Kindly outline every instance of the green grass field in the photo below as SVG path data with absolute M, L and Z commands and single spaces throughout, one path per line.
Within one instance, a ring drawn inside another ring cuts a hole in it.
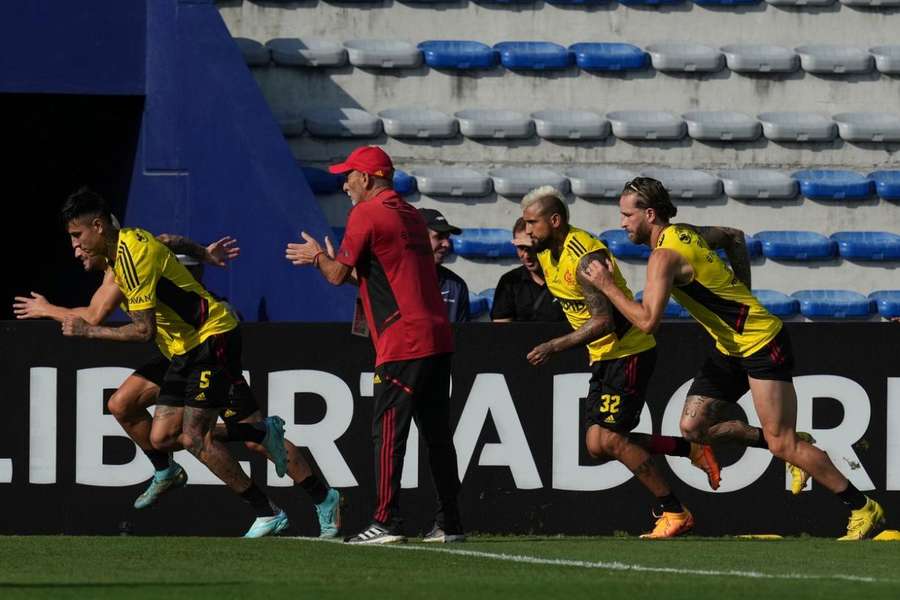
M 365 547 L 292 538 L 249 540 L 224 538 L 36 537 L 0 537 L 0 598 L 234 598 L 493 598 L 539 599 L 550 598 L 679 598 L 723 600 L 729 598 L 867 598 L 900 599 L 900 542 L 839 543 L 832 540 L 805 538 L 765 541 L 716 538 L 688 538 L 662 542 L 642 541 L 636 538 L 475 537 L 465 543 L 439 546 L 414 543 L 393 546 Z

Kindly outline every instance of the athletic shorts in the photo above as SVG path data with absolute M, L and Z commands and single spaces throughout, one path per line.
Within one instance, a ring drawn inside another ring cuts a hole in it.
M 158 387 L 162 387 L 164 379 L 170 365 L 170 360 L 160 353 L 158 353 L 155 357 L 142 365 L 135 370 L 134 374 L 143 378 Z
M 688 396 L 697 395 L 736 403 L 749 389 L 748 376 L 756 379 L 792 382 L 794 359 L 790 338 L 786 328 L 782 327 L 780 331 L 767 345 L 748 357 L 735 357 L 723 354 L 715 349 L 700 368 L 688 392 Z
M 173 357 L 163 379 L 157 404 L 176 407 L 187 406 L 208 409 L 219 409 L 225 421 L 242 421 L 258 409 L 258 404 L 249 386 L 243 376 L 241 359 L 242 345 L 240 330 L 236 328 L 228 332 L 208 337 L 203 343 L 184 354 Z
M 587 399 L 587 421 L 589 427 L 594 424 L 618 432 L 629 432 L 638 425 L 645 400 L 646 389 L 655 366 L 657 357 L 656 347 L 643 352 L 622 358 L 598 361 L 593 364 Z

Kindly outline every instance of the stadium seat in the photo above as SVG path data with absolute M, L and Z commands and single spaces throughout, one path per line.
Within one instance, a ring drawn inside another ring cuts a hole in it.
M 526 168 L 514 167 L 507 167 L 491 170 L 488 174 L 493 180 L 495 192 L 500 195 L 519 198 L 535 188 L 546 185 L 553 186 L 563 193 L 567 193 L 569 189 L 569 183 L 566 177 L 548 169 L 530 167 Z
M 726 111 L 693 111 L 681 115 L 686 123 L 689 136 L 694 139 L 712 141 L 750 141 L 760 137 L 762 130 L 760 123 L 754 118 L 742 113 Z
M 565 175 L 569 178 L 572 193 L 576 196 L 584 198 L 619 198 L 626 183 L 638 176 L 638 173 L 621 169 L 606 167 L 575 167 L 565 171 Z
M 619 3 L 626 6 L 656 6 L 678 4 L 684 1 L 682 0 L 619 0 Z
M 743 73 L 783 73 L 796 71 L 800 64 L 798 55 L 791 49 L 779 46 L 758 44 L 734 44 L 722 47 L 721 50 L 724 54 L 728 68 L 732 71 Z
M 587 5 L 606 4 L 611 0 L 544 0 L 549 4 L 563 6 L 578 6 Z
M 328 194 L 340 192 L 345 179 L 343 176 L 332 174 L 326 170 L 305 166 L 301 168 L 306 180 L 314 194 Z
M 628 237 L 627 232 L 623 229 L 612 229 L 600 233 L 597 237 L 606 245 L 616 258 L 629 258 L 646 259 L 650 256 L 651 250 L 648 246 L 641 244 L 634 244 Z
M 747 200 L 785 200 L 795 198 L 799 191 L 799 185 L 796 180 L 786 173 L 772 169 L 734 169 L 721 171 L 717 174 L 722 181 L 725 195 L 731 198 Z
M 246 38 L 237 37 L 233 39 L 240 51 L 246 64 L 251 67 L 258 66 L 265 66 L 269 64 L 271 57 L 269 48 L 265 46 L 258 41 Z
M 433 196 L 470 197 L 486 196 L 494 190 L 491 178 L 471 169 L 446 167 L 436 166 L 438 167 L 425 167 L 414 169 L 411 173 L 416 179 L 419 192 Z
M 487 301 L 488 305 L 488 309 L 489 313 L 492 310 L 495 292 L 495 288 L 487 288 L 478 294 Z
M 507 68 L 513 70 L 543 70 L 564 69 L 570 67 L 574 62 L 572 54 L 567 48 L 551 42 L 531 41 L 511 41 L 498 43 L 493 46 L 500 54 L 500 62 Z
M 672 197 L 683 199 L 719 198 L 723 192 L 722 182 L 716 177 L 702 171 L 686 169 L 675 169 L 660 168 L 642 170 L 643 175 L 660 181 Z
M 664 310 L 663 316 L 666 318 L 689 319 L 691 318 L 690 313 L 677 302 L 674 298 L 670 297 Z M 635 294 L 635 300 L 641 301 L 643 296 L 643 291 L 640 291 Z
M 604 71 L 616 71 L 642 69 L 647 68 L 650 63 L 649 55 L 641 49 L 634 45 L 622 43 L 577 43 L 568 47 L 574 55 L 577 66 L 585 70 Z
M 900 141 L 900 116 L 891 113 L 873 112 L 849 112 L 834 115 L 833 119 L 837 123 L 840 136 L 844 140 L 856 142 L 895 142 Z
M 757 239 L 753 236 L 745 232 L 744 235 L 745 241 L 745 245 L 749 254 L 750 258 L 754 258 L 759 257 L 763 255 L 762 250 L 762 245 L 761 241 Z
M 885 318 L 889 318 L 900 317 L 900 290 L 882 290 L 869 293 L 868 298 L 876 303 L 876 307 L 879 314 Z
M 800 309 L 799 301 L 795 298 L 774 290 L 762 289 L 757 289 L 752 291 L 753 294 L 767 310 L 776 316 L 784 318 L 796 315 Z
M 768 4 L 776 6 L 801 7 L 816 7 L 827 6 L 835 3 L 835 0 L 765 0 Z
M 702 6 L 729 6 L 744 5 L 755 4 L 761 0 L 694 0 L 694 4 Z
M 804 71 L 812 73 L 837 74 L 865 73 L 871 71 L 874 65 L 873 58 L 867 51 L 860 48 L 826 44 L 811 44 L 794 48 L 800 57 L 801 67 Z
M 489 312 L 490 308 L 487 299 L 476 293 L 469 291 L 469 316 L 470 320 L 474 320 L 484 314 Z
M 611 111 L 607 116 L 611 123 L 612 129 L 615 136 L 622 139 L 653 140 L 675 140 L 683 138 L 686 132 L 686 126 L 681 118 L 669 112 L 640 110 Z
M 900 260 L 900 235 L 892 233 L 879 231 L 850 231 L 846 232 L 836 232 L 829 237 L 838 244 L 839 253 L 842 258 L 869 261 L 895 261 Z
M 347 64 L 347 52 L 340 42 L 331 40 L 313 39 L 302 40 L 295 38 L 275 38 L 267 42 L 266 46 L 270 49 L 273 61 L 279 66 L 328 67 L 338 67 Z
M 534 133 L 534 125 L 531 119 L 525 114 L 509 110 L 481 109 L 465 109 L 454 114 L 459 121 L 460 130 L 465 137 L 476 139 L 482 138 L 507 139 L 530 138 Z
M 511 233 L 508 229 L 488 228 L 465 228 L 462 234 L 453 237 L 454 253 L 469 258 L 501 258 L 516 257 L 516 251 L 511 241 Z
M 353 66 L 373 68 L 410 68 L 418 66 L 421 62 L 422 55 L 419 49 L 411 43 L 400 40 L 381 39 L 377 40 L 369 39 L 345 41 L 343 45 L 347 52 L 349 61 Z
M 837 255 L 837 244 L 832 240 L 818 233 L 806 231 L 761 231 L 752 236 L 762 244 L 762 252 L 765 257 L 772 259 L 800 261 L 810 261 L 831 259 Z
M 837 131 L 836 125 L 831 119 L 815 113 L 783 111 L 784 112 L 766 112 L 758 115 L 758 119 L 762 124 L 765 137 L 774 141 L 803 142 L 830 141 L 834 139 Z
M 418 48 L 423 54 L 425 63 L 433 68 L 459 70 L 486 69 L 494 68 L 498 63 L 498 52 L 489 46 L 477 41 L 449 40 L 430 40 L 418 43 Z
M 724 56 L 718 49 L 699 44 L 686 42 L 667 42 L 648 45 L 646 49 L 650 56 L 653 67 L 660 71 L 693 72 L 713 72 L 721 70 L 724 65 Z
M 849 6 L 864 8 L 896 7 L 900 5 L 900 0 L 840 0 L 841 4 Z
M 610 132 L 609 122 L 602 116 L 593 112 L 576 110 L 551 110 L 538 111 L 530 115 L 535 124 L 538 136 L 545 139 L 582 140 L 606 139 Z
M 302 116 L 293 114 L 276 114 L 275 117 L 281 131 L 285 137 L 297 137 L 303 134 L 305 130 L 305 121 Z
M 438 111 L 422 108 L 410 107 L 383 110 L 379 114 L 386 134 L 395 138 L 416 138 L 421 139 L 452 138 L 458 134 L 458 124 L 456 119 Z
M 394 190 L 401 195 L 407 195 L 415 192 L 417 188 L 416 183 L 416 179 L 411 175 L 401 170 L 395 170 L 393 180 Z
M 306 122 L 306 126 L 311 135 L 318 137 L 339 138 L 374 137 L 382 133 L 382 124 L 380 119 L 360 109 L 352 108 L 315 108 L 303 111 L 302 115 Z
M 867 317 L 875 311 L 875 301 L 857 292 L 846 290 L 802 290 L 792 294 L 800 303 L 800 313 L 809 318 L 842 318 Z
M 900 170 L 884 170 L 870 173 L 868 177 L 874 182 L 877 195 L 883 200 L 896 201 L 900 201 Z
M 886 45 L 874 47 L 868 50 L 874 58 L 877 70 L 882 73 L 889 74 L 900 74 L 900 45 Z
M 864 200 L 874 194 L 874 183 L 868 178 L 852 171 L 838 170 L 813 170 L 796 171 L 792 176 L 799 182 L 801 194 L 808 198 L 818 200 Z

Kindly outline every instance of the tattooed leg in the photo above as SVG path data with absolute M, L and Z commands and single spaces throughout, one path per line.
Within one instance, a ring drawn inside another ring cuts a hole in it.
M 182 430 L 184 407 L 158 405 L 155 410 L 151 426 L 150 439 L 153 448 L 159 451 L 170 452 L 181 450 L 182 446 L 179 437 Z
M 630 439 L 628 435 L 608 430 L 593 424 L 588 430 L 586 440 L 589 453 L 597 458 L 606 456 L 614 458 L 626 466 L 654 496 L 661 497 L 669 495 L 671 491 L 663 476 L 653 461 L 648 451 Z
M 733 443 L 743 446 L 754 446 L 760 443 L 762 432 L 759 428 L 750 425 L 743 421 L 736 419 L 723 421 L 723 413 L 729 404 L 721 400 L 703 396 L 693 395 L 686 399 L 680 423 L 681 430 L 685 439 L 694 442 L 709 444 L 726 443 Z
M 201 409 L 189 406 L 184 408 L 184 423 L 181 438 L 182 444 L 232 490 L 240 494 L 247 490 L 251 484 L 249 477 L 245 474 L 236 460 L 221 443 L 213 438 L 213 431 L 218 414 L 218 410 L 208 409 Z

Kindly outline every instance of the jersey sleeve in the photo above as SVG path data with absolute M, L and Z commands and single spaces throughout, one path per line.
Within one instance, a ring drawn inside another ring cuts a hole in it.
M 121 289 L 126 299 L 129 311 L 145 310 L 155 308 L 157 303 L 156 287 L 161 275 L 163 266 L 146 243 L 124 239 L 120 239 L 117 254 L 117 275 Z
M 336 255 L 336 260 L 347 267 L 355 267 L 361 256 L 370 245 L 371 241 L 372 227 L 370 220 L 364 217 L 364 210 L 360 210 L 361 206 L 357 206 L 350 213 L 342 243 Z

